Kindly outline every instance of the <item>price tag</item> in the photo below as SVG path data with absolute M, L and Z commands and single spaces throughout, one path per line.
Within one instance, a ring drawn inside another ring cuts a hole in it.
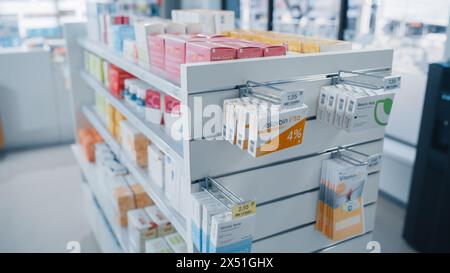
M 389 76 L 384 78 L 384 86 L 385 90 L 390 90 L 400 88 L 401 82 L 401 77 L 399 76 Z
M 303 95 L 304 91 L 303 90 L 299 90 L 297 91 L 283 91 L 281 94 L 281 103 L 282 107 L 286 107 L 293 106 L 303 103 Z
M 249 201 L 244 203 L 233 206 L 232 211 L 232 218 L 234 219 L 250 215 L 256 213 L 256 201 L 252 200 L 254 201 Z
M 371 156 L 368 158 L 368 167 L 371 167 L 376 166 L 380 164 L 381 164 L 382 159 L 382 155 L 380 154 L 376 154 Z

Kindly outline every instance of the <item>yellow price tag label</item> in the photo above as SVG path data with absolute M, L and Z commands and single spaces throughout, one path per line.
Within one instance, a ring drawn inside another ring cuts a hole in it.
M 233 206 L 232 211 L 232 215 L 233 219 L 242 217 L 257 213 L 256 212 L 256 201 L 251 201 Z

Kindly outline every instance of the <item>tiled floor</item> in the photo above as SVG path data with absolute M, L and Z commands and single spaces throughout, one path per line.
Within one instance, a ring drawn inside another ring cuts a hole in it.
M 66 246 L 69 241 L 79 241 L 83 252 L 98 252 L 99 248 L 89 227 L 82 200 L 80 171 L 68 145 L 8 153 L 0 155 L 0 252 L 66 252 Z M 403 222 L 405 210 L 384 198 L 380 197 L 377 210 L 377 217 L 375 226 L 374 239 L 380 242 L 382 252 L 414 252 L 401 237 Z
M 55 147 L 16 152 L 0 155 L 0 252 L 65 252 L 67 243 L 71 241 L 79 241 L 84 252 L 98 252 L 98 247 L 90 230 L 82 202 L 81 181 L 80 171 L 70 150 L 69 145 Z

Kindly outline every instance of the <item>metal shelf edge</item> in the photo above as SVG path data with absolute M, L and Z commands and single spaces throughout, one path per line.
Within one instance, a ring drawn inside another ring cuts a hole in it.
M 120 52 L 115 52 L 107 47 L 97 42 L 89 40 L 86 38 L 82 38 L 78 40 L 79 45 L 85 49 L 95 54 L 109 62 L 123 69 L 137 77 L 142 80 L 154 86 L 162 91 L 167 94 L 181 100 L 181 88 L 172 83 L 165 79 L 127 60 L 125 58 Z

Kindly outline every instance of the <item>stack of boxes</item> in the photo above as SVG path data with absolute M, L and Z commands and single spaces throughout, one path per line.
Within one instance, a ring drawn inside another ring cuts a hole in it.
M 95 162 L 95 146 L 97 143 L 101 143 L 104 141 L 103 140 L 95 129 L 91 128 L 87 128 L 89 129 L 79 129 L 78 132 L 79 141 L 81 148 L 83 151 L 86 157 L 89 162 Z
M 263 43 L 251 42 L 223 36 L 198 34 L 196 35 L 183 35 L 165 34 L 161 35 L 149 35 L 150 64 L 151 69 L 169 80 L 176 83 L 180 83 L 180 65 L 185 63 L 217 61 L 237 59 L 276 56 L 281 56 L 286 54 L 286 46 L 282 45 L 272 45 Z
M 112 211 L 114 211 L 121 227 L 126 227 L 128 226 L 127 211 L 138 208 L 143 208 L 154 204 L 152 200 L 142 187 L 132 175 L 128 174 L 126 167 L 119 162 L 106 144 L 96 145 L 95 151 L 97 159 L 97 179 L 98 183 L 96 192 L 102 192 L 103 195 L 111 198 L 113 206 Z
M 124 87 L 124 81 L 127 79 L 134 78 L 134 76 L 122 69 L 114 65 L 110 64 L 108 70 L 108 79 L 109 83 L 108 86 L 110 91 L 114 96 L 118 98 L 123 99 L 123 94 L 122 94 Z
M 107 217 L 113 220 L 113 224 L 117 223 L 119 226 L 128 228 L 129 247 L 131 252 L 136 252 L 140 253 L 145 252 L 157 253 L 164 252 L 187 252 L 187 246 L 183 239 L 175 230 L 171 223 L 159 209 L 155 206 L 153 201 L 138 182 L 135 177 L 128 173 L 127 168 L 118 161 L 116 157 L 107 145 L 103 143 L 98 143 L 94 146 L 97 169 L 97 178 L 92 186 L 95 192 L 101 196 L 103 209 L 106 210 Z
M 222 134 L 224 139 L 246 151 L 254 157 L 258 157 L 266 155 L 302 144 L 307 115 L 308 106 L 303 103 L 303 91 L 283 91 L 278 95 L 280 103 L 272 103 L 271 101 L 254 97 L 247 97 L 224 100 L 223 107 L 224 110 Z M 271 98 L 276 98 L 275 93 Z
M 252 242 L 256 217 L 256 205 L 255 201 L 246 202 L 242 207 L 232 202 L 220 191 L 209 192 L 205 191 L 192 193 L 191 210 L 191 232 L 193 244 L 198 251 L 204 253 L 250 253 Z
M 106 101 L 105 105 L 106 111 L 106 115 L 101 119 L 106 120 L 106 124 L 108 129 L 114 138 L 119 142 L 121 141 L 121 132 L 120 125 L 122 121 L 126 120 L 125 116 L 116 109 L 113 105 Z M 97 105 L 101 107 L 100 101 Z M 100 115 L 102 114 L 98 112 L 99 116 Z
M 104 72 L 105 74 L 104 65 L 104 60 L 103 60 L 99 57 L 93 54 L 86 51 L 84 53 L 84 65 L 85 65 L 84 69 L 91 74 L 94 78 L 100 82 L 104 82 Z
M 148 171 L 149 175 L 155 183 L 156 185 L 162 189 L 164 189 L 164 179 L 165 171 L 164 167 L 165 157 L 164 153 L 155 145 L 151 143 L 148 147 Z
M 186 252 L 186 244 L 179 234 L 175 230 L 170 222 L 161 212 L 156 206 L 148 206 L 143 209 L 132 210 L 128 211 L 128 231 L 130 251 L 140 253 L 145 252 L 154 253 L 167 252 L 165 253 L 178 252 Z
M 121 143 L 124 150 L 134 161 L 137 165 L 143 168 L 147 168 L 148 164 L 147 146 L 151 143 L 149 140 L 127 120 L 123 120 L 120 124 L 121 138 Z
M 221 33 L 225 31 L 229 31 L 234 30 L 235 24 L 235 16 L 234 11 L 222 10 L 214 10 L 187 9 L 183 10 L 172 10 L 172 18 L 174 22 L 186 24 L 193 23 L 201 24 L 203 26 L 202 33 L 212 34 Z
M 337 85 L 325 86 L 322 87 L 319 95 L 319 102 L 317 110 L 317 120 L 325 125 L 352 132 L 382 127 L 387 126 L 395 95 L 395 91 L 384 88 L 376 89 L 366 88 L 358 86 L 345 84 L 335 84 Z M 396 77 L 390 77 L 395 80 Z

